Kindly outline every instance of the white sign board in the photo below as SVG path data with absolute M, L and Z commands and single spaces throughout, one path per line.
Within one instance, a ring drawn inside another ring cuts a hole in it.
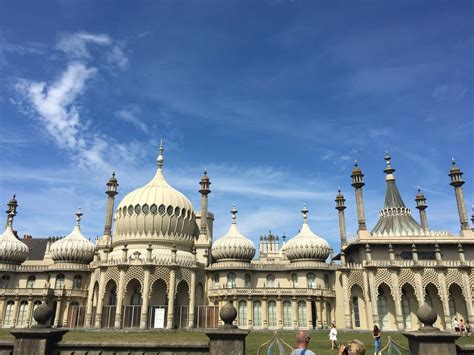
M 165 309 L 163 308 L 156 308 L 155 311 L 154 324 L 154 328 L 164 329 L 165 312 Z

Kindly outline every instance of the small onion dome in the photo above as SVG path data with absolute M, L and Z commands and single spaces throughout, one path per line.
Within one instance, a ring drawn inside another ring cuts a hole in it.
M 234 205 L 231 211 L 232 217 L 232 223 L 228 232 L 214 243 L 211 251 L 213 258 L 217 261 L 231 260 L 248 261 L 252 260 L 255 254 L 256 250 L 254 243 L 249 239 L 240 233 L 237 227 L 236 218 L 237 211 Z
M 282 250 L 290 261 L 305 260 L 314 260 L 325 261 L 330 254 L 331 250 L 330 246 L 327 241 L 313 233 L 307 222 L 307 218 L 308 210 L 305 205 L 302 210 L 303 216 L 303 224 L 299 233 L 289 241 L 285 245 Z
M 361 173 L 361 170 L 359 166 L 357 161 L 354 161 L 354 167 L 352 171 L 352 174 L 355 174 L 353 175 Z
M 8 216 L 8 221 L 6 229 L 0 237 L 0 263 L 9 264 L 20 264 L 26 260 L 29 252 L 29 249 L 27 245 L 19 240 L 15 235 L 12 228 L 14 213 L 10 212 Z
M 93 244 L 85 238 L 81 232 L 80 227 L 81 216 L 83 215 L 80 208 L 79 208 L 76 214 L 76 224 L 70 234 L 64 238 L 58 240 L 52 244 L 50 251 L 52 258 L 55 262 L 61 262 L 82 263 L 86 264 L 90 263 L 93 259 L 95 248 Z

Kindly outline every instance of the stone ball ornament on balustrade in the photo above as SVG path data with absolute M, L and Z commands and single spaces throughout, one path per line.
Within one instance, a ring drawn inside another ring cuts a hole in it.
M 425 302 L 418 310 L 417 312 L 417 316 L 420 321 L 423 325 L 420 329 L 420 330 L 427 331 L 440 330 L 437 328 L 432 326 L 436 321 L 438 317 L 438 316 L 431 306 Z
M 42 304 L 37 307 L 36 308 L 33 313 L 34 320 L 38 323 L 33 327 L 48 327 L 47 323 L 51 318 L 53 314 L 53 310 L 51 308 L 47 303 L 43 302 Z
M 229 301 L 222 307 L 219 313 L 220 317 L 223 321 L 224 323 L 224 327 L 229 328 L 236 328 L 236 326 L 232 324 L 237 317 L 237 311 L 235 307 L 233 306 L 233 302 Z

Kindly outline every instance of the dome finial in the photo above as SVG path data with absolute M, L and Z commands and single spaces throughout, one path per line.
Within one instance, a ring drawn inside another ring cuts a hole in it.
M 7 220 L 7 227 L 12 228 L 14 216 L 15 216 L 13 212 L 9 212 L 11 213 L 8 213 Z
M 80 224 L 81 218 L 83 214 L 81 208 L 79 207 L 75 215 L 76 215 L 76 226 L 80 226 Z
M 161 139 L 160 141 L 159 154 L 157 158 L 157 161 L 158 169 L 161 170 L 163 166 L 164 159 L 163 154 L 164 150 L 163 145 L 163 140 Z
M 237 211 L 236 207 L 234 203 L 231 211 L 232 217 L 232 224 L 236 224 L 236 216 L 238 212 L 238 209 Z
M 303 220 L 305 224 L 307 224 L 307 220 L 308 216 L 307 215 L 309 211 L 306 206 L 306 204 L 304 204 L 302 209 L 301 211 L 303 215 Z
M 384 158 L 384 159 L 386 162 L 386 167 L 383 171 L 387 174 L 386 179 L 387 181 L 392 180 L 394 181 L 395 179 L 393 172 L 395 172 L 395 170 L 391 165 L 391 157 L 389 153 L 387 152 L 386 151 Z

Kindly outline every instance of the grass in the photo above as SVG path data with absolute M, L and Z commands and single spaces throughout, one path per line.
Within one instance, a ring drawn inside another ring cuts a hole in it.
M 110 342 L 118 341 L 149 342 L 184 342 L 201 341 L 206 342 L 208 339 L 204 332 L 199 330 L 193 331 L 181 330 L 175 331 L 130 331 L 74 330 L 67 333 L 63 339 L 67 341 Z M 318 355 L 333 355 L 338 354 L 336 350 L 330 350 L 330 344 L 327 330 L 322 331 L 310 331 L 311 340 L 309 348 L 314 351 Z M 272 338 L 274 332 L 268 331 L 251 331 L 246 340 L 246 346 L 247 354 L 252 355 L 256 354 L 260 345 Z M 367 346 L 367 354 L 374 354 L 373 341 L 370 332 L 365 332 L 339 331 L 338 338 L 340 344 L 346 343 L 350 340 L 355 339 L 361 340 Z M 389 335 L 397 344 L 407 347 L 408 345 L 407 339 L 401 334 L 396 332 L 383 332 L 383 346 L 387 343 Z M 296 331 L 281 331 L 277 333 L 284 341 L 291 345 L 294 345 Z M 8 330 L 2 329 L 0 332 L 0 340 L 14 340 Z M 459 344 L 474 344 L 474 337 L 463 337 L 456 342 Z

